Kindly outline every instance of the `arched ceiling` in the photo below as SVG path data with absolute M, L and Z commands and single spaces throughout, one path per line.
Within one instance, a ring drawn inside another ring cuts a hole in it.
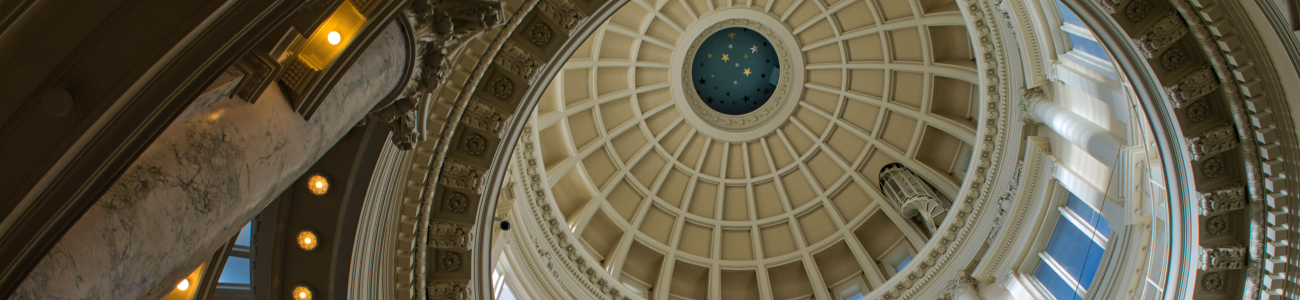
M 667 287 L 672 295 L 689 298 L 755 299 L 770 292 L 776 300 L 803 297 L 859 275 L 872 287 L 890 276 L 878 263 L 896 247 L 921 248 L 924 237 L 883 201 L 876 176 L 887 163 L 902 162 L 950 197 L 957 194 L 963 167 L 956 163 L 976 140 L 976 63 L 962 15 L 950 0 L 839 0 L 758 0 L 745 2 L 678 0 L 632 0 L 587 40 L 548 87 L 532 119 L 553 200 L 572 229 L 610 273 L 656 287 Z M 690 108 L 679 106 L 670 87 L 672 56 L 697 37 L 682 34 L 710 15 L 732 13 L 739 10 L 758 10 L 783 23 L 802 52 L 803 91 L 794 96 L 796 108 L 776 129 L 750 141 L 730 142 L 710 136 L 684 119 Z

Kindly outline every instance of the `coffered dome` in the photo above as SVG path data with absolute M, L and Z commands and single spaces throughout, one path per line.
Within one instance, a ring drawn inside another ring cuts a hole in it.
M 668 286 L 672 295 L 694 299 L 754 299 L 769 290 L 777 300 L 812 295 L 814 289 L 859 282 L 866 291 L 890 278 L 904 260 L 925 245 L 928 233 L 888 204 L 879 188 L 879 171 L 887 164 L 902 163 L 931 184 L 942 196 L 955 197 L 963 180 L 977 134 L 976 62 L 962 15 L 953 1 L 755 1 L 751 3 L 634 0 L 620 9 L 575 52 L 543 95 L 532 121 L 542 166 L 554 205 L 592 257 L 601 259 L 606 271 L 640 289 Z M 747 53 L 758 55 L 757 44 L 699 46 L 731 28 L 753 30 L 770 41 L 781 67 L 762 70 L 763 75 L 779 73 L 778 82 L 746 84 L 751 90 L 767 83 L 774 88 L 771 99 L 748 112 L 733 113 L 715 109 L 704 100 L 730 91 L 743 96 L 738 80 L 709 86 L 711 78 L 694 78 L 691 67 L 718 65 L 716 72 L 736 71 L 743 80 Z

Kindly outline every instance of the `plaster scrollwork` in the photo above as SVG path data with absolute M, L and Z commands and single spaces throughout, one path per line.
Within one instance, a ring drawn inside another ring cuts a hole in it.
M 415 44 L 414 67 L 397 99 L 387 106 L 377 109 L 366 116 L 364 122 L 376 121 L 389 123 L 392 127 L 392 141 L 399 149 L 412 150 L 415 144 L 426 139 L 429 129 L 421 116 L 425 116 L 430 108 L 430 99 L 447 81 L 457 58 L 455 54 L 464 46 L 464 42 L 502 23 L 502 2 L 477 0 L 416 0 L 402 12 L 411 26 L 410 33 Z
M 468 300 L 469 297 L 466 286 L 462 283 L 458 282 L 430 282 L 427 287 L 428 295 L 428 299 L 433 300 Z
M 1248 248 L 1242 244 L 1231 244 L 1211 247 L 1203 247 L 1201 253 L 1202 270 L 1242 269 L 1245 265 L 1248 252 Z
M 433 248 L 469 250 L 469 233 L 467 229 L 459 225 L 437 221 L 430 221 L 429 232 L 428 245 Z
M 1021 96 L 1020 109 L 1021 109 L 1024 122 L 1037 122 L 1032 116 L 1033 106 L 1042 101 L 1049 101 L 1049 99 L 1046 92 L 1042 86 L 1036 86 L 1031 88 L 1021 90 Z
M 555 21 L 563 29 L 571 35 L 575 33 L 573 29 L 586 20 L 587 16 L 583 13 L 575 8 L 568 0 L 544 0 L 537 3 L 535 9 Z
M 1169 95 L 1173 105 L 1176 108 L 1182 108 L 1219 88 L 1219 81 L 1215 75 L 1213 68 L 1209 65 L 1203 65 L 1194 69 L 1173 85 L 1166 87 L 1166 91 Z
M 1189 29 L 1179 14 L 1175 11 L 1170 11 L 1163 15 L 1140 36 L 1138 37 L 1136 41 L 1146 58 L 1154 58 L 1156 54 L 1167 48 L 1180 38 L 1186 35 Z
M 1219 188 L 1213 191 L 1201 193 L 1201 204 L 1200 202 L 1201 215 L 1206 216 L 1213 216 L 1225 213 L 1230 211 L 1242 209 L 1246 203 L 1246 188 L 1244 184 L 1236 183 Z
M 1113 14 L 1117 12 L 1123 6 L 1129 2 L 1129 0 L 1097 0 L 1101 7 L 1106 13 Z
M 440 184 L 450 187 L 475 191 L 481 193 L 480 189 L 484 186 L 482 176 L 487 173 L 484 169 L 472 166 L 467 163 L 452 159 L 446 159 L 442 168 L 442 173 L 439 178 Z
M 962 293 L 978 293 L 978 280 L 970 276 L 965 275 L 961 275 L 949 282 L 944 294 L 944 299 L 953 300 L 957 300 Z
M 546 64 L 522 48 L 513 41 L 507 41 L 503 45 L 494 62 L 527 81 L 532 82 L 536 75 Z
M 992 245 L 1006 223 L 1015 201 L 1012 197 L 1017 193 L 1021 176 L 1024 169 L 1024 162 L 1017 163 L 1017 168 L 1011 179 L 1011 188 L 1007 191 L 994 202 L 998 211 L 995 217 L 993 227 L 990 231 L 986 244 Z
M 1187 138 L 1188 151 L 1193 160 L 1198 161 L 1235 148 L 1238 146 L 1236 127 L 1231 123 L 1224 122 L 1209 129 L 1197 136 Z
M 468 104 L 463 115 L 462 120 L 465 124 L 478 129 L 488 131 L 498 136 L 502 133 L 503 128 L 505 124 L 509 123 L 510 116 L 500 110 L 488 105 L 477 99 L 472 99 Z

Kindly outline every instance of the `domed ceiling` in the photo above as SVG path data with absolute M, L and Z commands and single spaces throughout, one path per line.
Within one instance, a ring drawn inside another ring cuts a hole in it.
M 679 297 L 694 299 L 757 299 L 768 293 L 775 299 L 805 298 L 854 280 L 864 283 L 865 292 L 892 276 L 887 256 L 902 249 L 918 250 L 927 242 L 924 233 L 885 202 L 877 178 L 884 165 L 900 162 L 931 183 L 942 194 L 956 196 L 975 136 L 976 64 L 963 18 L 954 2 L 945 0 L 777 0 L 725 1 L 633 0 L 621 9 L 579 48 L 544 94 L 532 120 L 555 205 L 589 252 L 615 277 Z M 790 80 L 779 95 L 779 83 L 769 79 Z

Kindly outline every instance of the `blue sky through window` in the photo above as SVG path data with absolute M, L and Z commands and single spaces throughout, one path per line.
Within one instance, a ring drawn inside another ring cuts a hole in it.
M 1056 299 L 1079 299 L 1084 295 L 1078 295 L 1073 287 L 1066 278 L 1072 279 L 1084 290 L 1089 289 L 1105 254 L 1105 245 L 1099 244 L 1101 237 L 1109 237 L 1109 223 L 1101 214 L 1072 193 L 1068 199 L 1063 213 L 1058 219 L 1043 254 L 1048 257 L 1057 264 L 1059 268 L 1053 268 L 1048 261 L 1042 261 L 1033 274 Z M 1083 219 L 1078 223 L 1070 219 L 1069 212 Z

